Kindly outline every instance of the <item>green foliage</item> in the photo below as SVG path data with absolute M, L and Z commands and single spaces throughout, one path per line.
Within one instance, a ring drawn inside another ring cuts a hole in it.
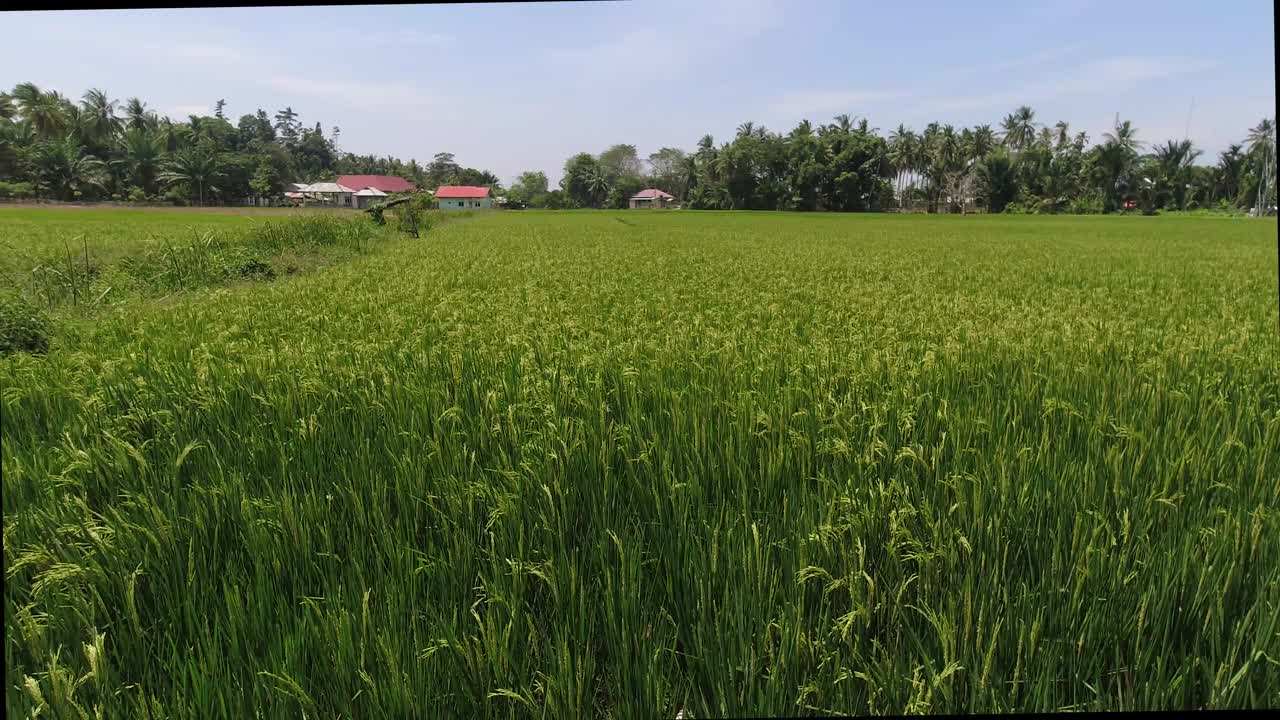
M 0 182 L 0 198 L 27 199 L 33 197 L 34 193 L 34 189 L 32 183 L 22 182 Z
M 979 163 L 977 172 L 979 197 L 990 213 L 1004 212 L 1006 207 L 1012 202 L 1017 193 L 1017 185 L 1012 158 L 1005 151 L 997 151 L 991 153 Z
M 363 219 L 328 215 L 246 217 L 224 216 L 229 222 L 212 222 L 210 218 L 183 214 L 168 218 L 153 212 L 116 210 L 115 227 L 98 223 L 97 215 L 65 217 L 65 210 L 23 209 L 0 213 L 0 234 L 13 242 L 5 244 L 9 256 L 0 260 L 0 270 L 21 292 L 42 307 L 88 312 L 139 297 L 158 297 L 222 284 L 244 277 L 275 277 L 276 268 L 266 273 L 261 266 L 306 258 L 309 264 L 320 264 L 366 252 L 375 243 L 388 237 Z M 28 216 L 58 229 L 50 234 L 28 234 L 30 225 L 10 217 Z M 137 231 L 120 224 L 122 217 L 139 223 Z
M 1083 215 L 1102 214 L 1104 206 L 1102 198 L 1098 195 L 1089 194 L 1078 197 L 1071 200 L 1068 210 L 1069 213 Z
M 22 82 L 11 94 L 0 93 L 5 98 L 0 119 L 0 178 L 30 184 L 34 196 L 67 201 L 127 198 L 136 187 L 149 196 L 164 192 L 177 204 L 238 204 L 251 198 L 278 195 L 286 183 L 331 180 L 338 174 L 386 174 L 404 177 L 425 188 L 448 182 L 499 187 L 493 173 L 457 165 L 446 152 L 436 157 L 448 161 L 433 165 L 430 175 L 415 161 L 340 153 L 336 147 L 337 127 L 326 137 L 319 122 L 307 128 L 297 112 L 288 107 L 271 115 L 261 109 L 241 116 L 235 125 L 223 116 L 190 116 L 182 121 L 156 115 L 137 97 L 122 105 L 99 90 L 89 90 L 78 104 L 55 92 Z
M 397 220 L 397 227 L 400 231 L 409 235 L 415 238 L 419 237 L 424 211 L 415 203 L 409 202 L 401 205 L 395 208 Z
M 46 315 L 16 292 L 6 290 L 0 292 L 0 355 L 8 355 L 19 352 L 34 354 L 45 353 L 49 348 L 49 321 Z

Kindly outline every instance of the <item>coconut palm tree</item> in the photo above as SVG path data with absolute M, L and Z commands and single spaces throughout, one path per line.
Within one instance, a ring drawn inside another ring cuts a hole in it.
M 1034 120 L 1035 114 L 1031 107 L 1023 105 L 1005 117 L 1001 125 L 1004 144 L 1016 153 L 1031 145 L 1035 138 L 1037 124 Z
M 1117 120 L 1113 131 L 1104 133 L 1103 143 L 1098 149 L 1098 157 L 1103 176 L 1104 185 L 1103 190 L 1109 207 L 1114 209 L 1121 190 L 1126 187 L 1137 190 L 1136 180 L 1130 176 L 1142 144 L 1137 139 L 1138 130 L 1128 120 L 1121 122 Z
M 22 118 L 31 125 L 37 137 L 43 140 L 48 140 L 62 137 L 68 129 L 69 125 L 61 97 L 56 91 L 44 92 L 31 82 L 25 82 L 16 86 L 13 93 L 17 109 Z
M 207 147 L 199 146 L 184 149 L 172 155 L 164 165 L 164 171 L 157 176 L 159 180 L 170 185 L 187 184 L 197 190 L 200 205 L 204 206 L 206 190 L 217 192 L 215 183 L 223 177 L 218 156 Z
M 1276 186 L 1276 128 L 1274 119 L 1264 118 L 1257 126 L 1251 128 L 1247 139 L 1249 156 L 1252 173 L 1256 179 L 1258 192 L 1256 204 L 1263 211 L 1275 204 Z
M 116 101 L 110 100 L 102 90 L 92 89 L 84 94 L 81 105 L 81 120 L 80 124 L 85 141 L 91 145 L 102 145 L 112 139 L 120 129 L 122 124 L 120 119 L 116 114 Z
M 1070 128 L 1069 123 L 1063 121 L 1059 121 L 1054 125 L 1055 141 L 1055 146 L 1060 148 L 1066 146 L 1071 140 Z
M 1131 122 L 1127 120 L 1116 124 L 1113 132 L 1104 133 L 1103 138 L 1105 144 L 1116 146 L 1125 152 L 1136 156 L 1137 150 L 1141 149 L 1142 143 L 1138 141 L 1138 129 L 1132 126 Z
M 907 170 L 909 147 L 907 137 L 910 132 L 902 123 L 897 128 L 890 132 L 887 145 L 887 157 L 895 172 L 894 191 L 900 206 L 903 205 L 903 187 Z
M 0 119 L 12 119 L 16 116 L 17 110 L 12 96 L 7 93 L 0 93 Z
M 683 182 L 687 195 L 698 186 L 699 174 L 698 161 L 696 156 L 692 154 L 688 154 L 681 158 L 678 170 Z
M 126 102 L 125 111 L 125 124 L 128 129 L 137 130 L 150 130 L 155 128 L 154 121 L 155 117 L 153 113 L 148 112 L 145 103 L 136 97 L 132 97 Z
M 985 124 L 975 127 L 972 134 L 971 149 L 974 158 L 979 159 L 983 159 L 993 151 L 997 145 L 995 133 L 990 125 Z
M 1268 154 L 1274 154 L 1275 149 L 1276 135 L 1275 120 L 1265 117 L 1258 125 L 1251 129 L 1246 139 L 1249 155 Z

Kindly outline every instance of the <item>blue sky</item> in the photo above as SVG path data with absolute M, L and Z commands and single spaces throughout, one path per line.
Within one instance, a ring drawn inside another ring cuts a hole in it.
M 840 113 L 864 117 L 885 133 L 900 123 L 919 129 L 932 120 L 963 126 L 997 121 L 1019 104 L 1030 104 L 1041 122 L 1067 121 L 1097 140 L 1117 113 L 1136 124 L 1144 141 L 1157 142 L 1189 134 L 1206 152 L 1206 162 L 1276 108 L 1272 4 L 1259 0 L 1218 3 L 1079 0 L 874 3 L 833 0 L 648 0 L 629 2 L 157 10 L 3 13 L 0 88 L 27 81 L 77 97 L 93 86 L 121 99 L 136 95 L 173 117 L 206 112 L 222 97 L 233 120 L 245 113 L 293 106 L 307 125 L 339 126 L 341 149 L 425 161 L 438 151 L 450 151 L 465 165 L 492 170 L 508 183 L 523 169 L 541 169 L 556 183 L 567 156 L 623 142 L 636 144 L 642 156 L 667 145 L 690 150 L 704 133 L 725 141 L 744 120 L 785 132 L 803 117 L 821 123 Z

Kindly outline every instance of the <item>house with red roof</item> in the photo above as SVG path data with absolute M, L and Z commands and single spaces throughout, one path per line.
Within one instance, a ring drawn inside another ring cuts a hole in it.
M 441 186 L 433 193 L 439 209 L 488 209 L 493 207 L 493 199 L 487 186 Z
M 648 208 L 665 208 L 670 203 L 676 199 L 673 196 L 657 188 L 647 188 L 629 198 L 629 209 Z
M 392 194 L 406 192 L 412 192 L 416 190 L 415 184 L 398 176 L 378 175 L 342 175 L 335 180 L 339 184 L 357 191 L 372 188 L 386 194 Z
M 342 175 L 332 184 L 341 188 L 342 195 L 336 204 L 363 209 L 383 200 L 386 196 L 396 193 L 413 192 L 417 189 L 414 184 L 400 177 L 384 175 Z

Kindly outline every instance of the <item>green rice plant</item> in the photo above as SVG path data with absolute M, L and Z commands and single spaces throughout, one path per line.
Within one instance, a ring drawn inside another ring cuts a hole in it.
M 486 212 L 431 229 L 431 242 L 392 242 L 285 283 L 245 283 L 99 310 L 44 355 L 0 357 L 0 464 L 4 496 L 6 709 L 17 715 L 237 717 L 656 717 L 1262 708 L 1280 704 L 1280 348 L 1275 328 L 1275 220 L 1208 217 L 858 216 L 708 213 Z M 367 248 L 378 228 L 363 218 L 364 231 L 320 222 L 303 230 L 254 224 L 252 242 L 152 248 L 146 267 L 177 287 L 295 246 Z

